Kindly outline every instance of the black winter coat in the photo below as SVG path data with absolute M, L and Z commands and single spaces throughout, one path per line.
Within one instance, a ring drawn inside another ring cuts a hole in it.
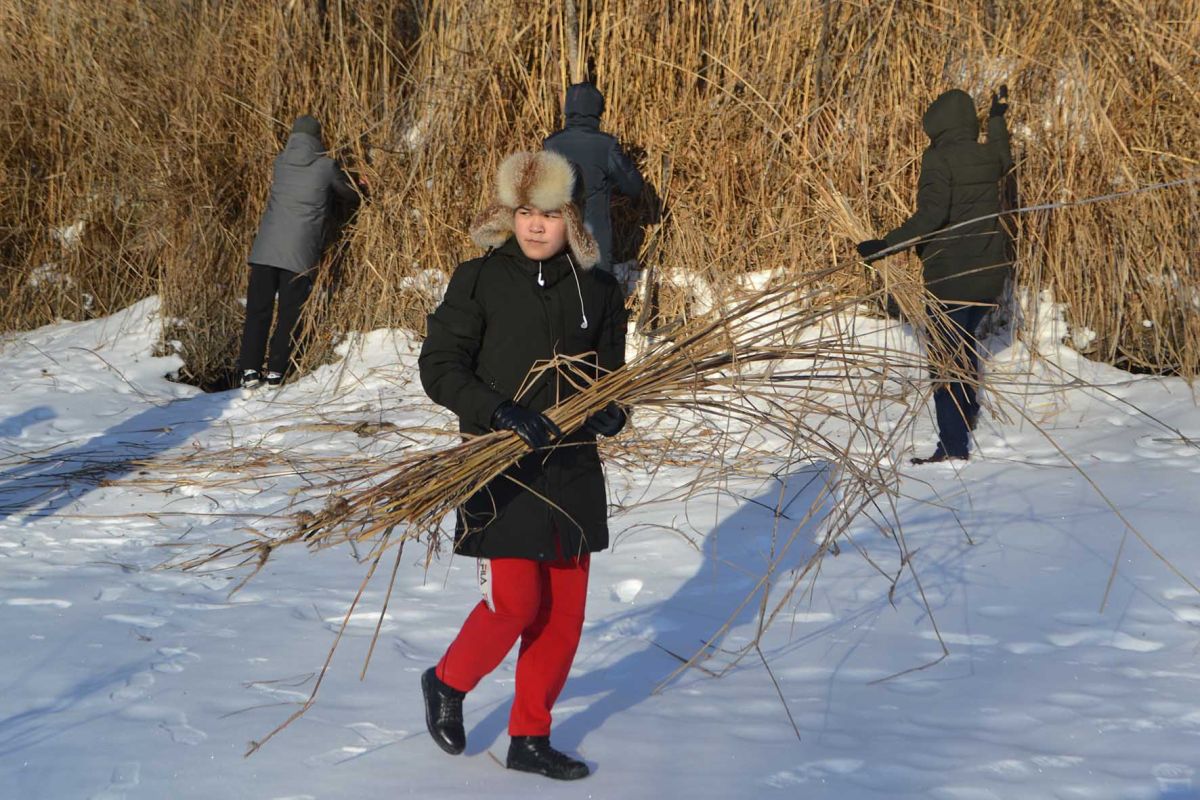
M 578 270 L 565 252 L 539 265 L 546 286 L 538 286 L 539 263 L 526 258 L 512 238 L 486 256 L 462 263 L 454 272 L 441 305 L 428 318 L 427 334 L 419 359 L 420 380 L 430 398 L 458 415 L 463 434 L 488 433 L 492 413 L 509 398 L 533 410 L 544 411 L 577 391 L 565 376 L 546 370 L 517 396 L 534 364 L 560 354 L 584 356 L 588 362 L 609 371 L 624 365 L 626 314 L 622 293 L 614 278 L 601 270 Z M 550 449 L 531 453 L 466 501 L 458 513 L 455 551 L 473 557 L 549 560 L 602 550 L 608 546 L 606 487 L 594 437 L 578 430 Z
M 953 89 L 936 98 L 923 117 L 923 125 L 933 144 L 923 154 L 917 198 L 917 210 L 906 222 L 883 237 L 890 247 L 915 237 L 926 236 L 954 224 L 1000 211 L 1000 180 L 1013 166 L 1008 134 L 1002 115 L 988 118 L 988 143 L 977 142 L 979 127 L 973 102 L 967 93 Z M 927 238 L 916 247 L 923 263 L 924 281 L 931 292 L 944 301 L 992 302 L 1000 295 L 1011 268 L 1008 235 L 998 218 L 991 218 Z
M 557 152 L 576 164 L 582 173 L 584 198 L 583 210 L 585 222 L 589 225 L 599 246 L 601 256 L 599 266 L 606 269 L 612 265 L 612 229 L 610 211 L 612 191 L 637 199 L 644 187 L 644 181 L 636 166 L 623 151 L 615 138 L 601 131 L 599 125 L 604 106 L 604 96 L 591 83 L 580 83 L 568 87 L 565 106 L 566 127 L 544 140 L 544 149 Z

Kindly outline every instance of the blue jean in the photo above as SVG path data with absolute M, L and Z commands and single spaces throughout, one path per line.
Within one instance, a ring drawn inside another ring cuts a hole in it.
M 948 320 L 935 319 L 930 331 L 931 336 L 930 349 L 948 359 L 955 368 L 953 373 L 946 374 L 935 364 L 931 366 L 931 376 L 937 383 L 934 398 L 940 448 L 952 457 L 966 458 L 969 450 L 969 436 L 980 409 L 974 384 L 952 379 L 956 377 L 966 377 L 977 383 L 979 377 L 977 328 L 991 307 L 978 305 L 968 306 L 947 303 L 941 307 Z

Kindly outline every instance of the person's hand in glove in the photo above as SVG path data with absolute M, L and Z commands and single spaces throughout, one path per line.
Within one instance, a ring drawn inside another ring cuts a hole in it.
M 553 439 L 562 437 L 562 432 L 555 423 L 540 413 L 516 404 L 507 400 L 492 413 L 491 424 L 492 430 L 510 430 L 516 433 L 527 445 L 536 450 L 547 447 Z
M 993 117 L 1002 116 L 1006 113 L 1009 107 L 1008 100 L 1008 89 L 1006 84 L 1002 84 L 999 88 L 997 92 L 993 92 L 991 96 L 991 106 L 989 116 Z
M 864 260 L 869 262 L 874 259 L 875 255 L 888 247 L 886 241 L 881 239 L 872 239 L 862 241 L 856 245 L 857 252 Z
M 594 435 L 602 435 L 608 437 L 614 436 L 622 430 L 627 420 L 627 414 L 617 403 L 610 401 L 606 407 L 592 414 L 584 423 L 582 427 L 587 432 Z

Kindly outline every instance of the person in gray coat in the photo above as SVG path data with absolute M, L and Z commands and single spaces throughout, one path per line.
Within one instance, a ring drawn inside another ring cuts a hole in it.
M 582 175 L 584 195 L 584 219 L 600 247 L 600 261 L 596 267 L 612 272 L 612 227 L 610 213 L 612 191 L 636 199 L 644 189 L 644 180 L 636 166 L 624 152 L 614 137 L 600 130 L 600 119 L 605 107 L 604 97 L 593 83 L 584 82 L 568 86 L 564 109 L 566 125 L 563 129 L 547 137 L 543 144 L 544 149 L 559 153 L 575 164 Z
M 300 314 L 312 288 L 312 271 L 320 260 L 331 217 L 334 197 L 356 207 L 361 197 L 343 168 L 325 154 L 319 121 L 307 114 L 296 118 L 284 150 L 275 158 L 269 200 L 249 256 L 250 271 L 245 320 L 239 360 L 242 387 L 255 388 L 263 382 L 262 370 L 277 294 L 279 299 L 278 317 L 271 341 L 265 380 L 270 385 L 280 384 L 289 362 Z

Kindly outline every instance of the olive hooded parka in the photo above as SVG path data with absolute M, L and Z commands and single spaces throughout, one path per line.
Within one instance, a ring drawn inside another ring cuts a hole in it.
M 916 246 L 923 263 L 924 284 L 942 301 L 992 302 L 1000 295 L 1011 269 L 1008 236 L 999 218 L 992 216 L 1000 211 L 1000 180 L 1014 166 L 1003 115 L 988 118 L 988 142 L 978 143 L 979 127 L 973 100 L 965 91 L 949 90 L 935 99 L 923 116 L 923 126 L 932 143 L 923 153 L 915 214 L 883 238 L 889 247 L 917 237 L 926 237 Z M 981 217 L 990 217 L 939 234 L 943 229 Z

